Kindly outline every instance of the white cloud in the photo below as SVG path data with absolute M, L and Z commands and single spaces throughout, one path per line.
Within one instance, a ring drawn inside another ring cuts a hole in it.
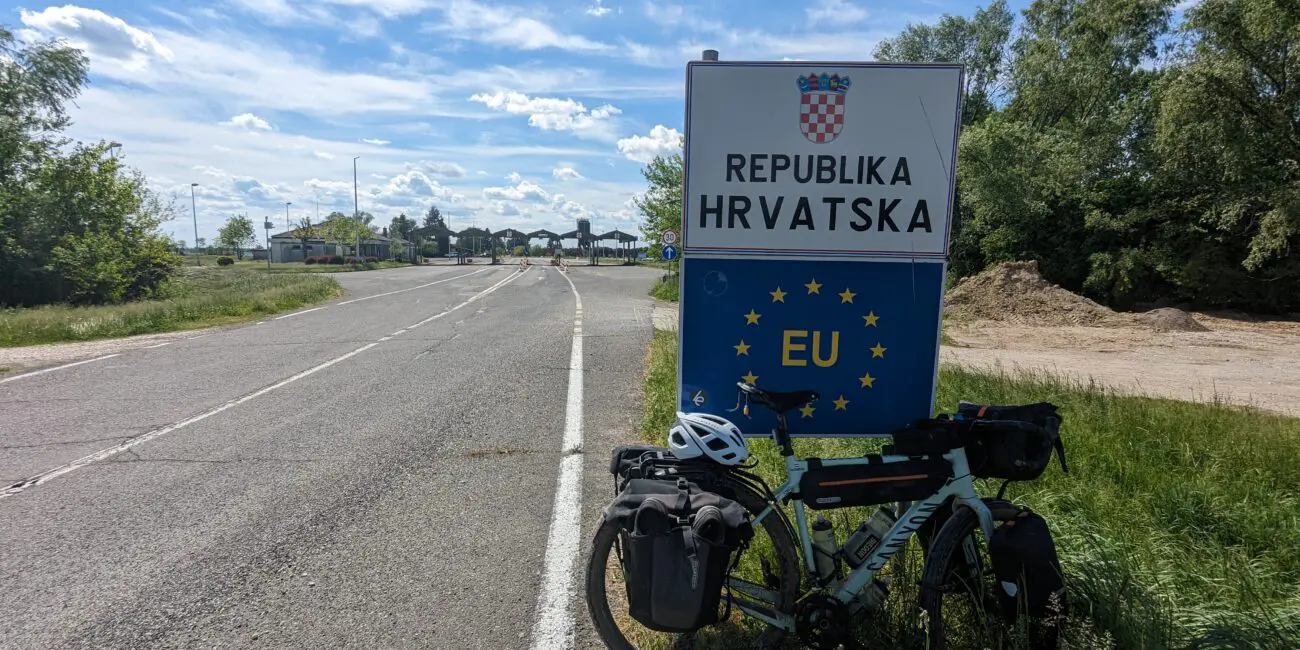
M 517 172 L 512 171 L 504 177 L 512 184 L 517 184 L 521 182 L 522 176 Z
M 610 8 L 603 6 L 602 0 L 594 0 L 594 4 L 585 10 L 585 14 L 597 17 L 602 17 L 611 12 Z
M 618 149 L 627 159 L 642 163 L 648 163 L 656 156 L 670 156 L 681 151 L 680 147 L 682 134 L 675 129 L 668 128 L 662 125 L 657 125 L 651 129 L 649 136 L 642 136 L 638 135 L 627 138 L 619 139 L 616 145 Z
M 869 15 L 867 11 L 845 0 L 820 0 L 812 6 L 805 9 L 808 19 L 808 25 L 813 26 L 824 24 L 833 25 L 851 25 L 865 20 Z
M 392 143 L 388 140 L 377 139 L 371 138 L 365 138 L 361 140 L 361 142 L 369 144 L 376 146 L 382 146 Z
M 531 181 L 519 180 L 514 186 L 498 187 L 485 187 L 482 191 L 482 195 L 488 199 L 521 201 L 526 200 L 544 202 L 551 199 L 550 194 L 544 189 Z
M 133 27 L 121 19 L 98 10 L 69 5 L 49 7 L 39 12 L 20 10 L 20 19 L 24 25 L 44 33 L 63 37 L 73 46 L 85 51 L 94 59 L 113 60 L 126 70 L 139 71 L 148 67 L 154 62 L 170 62 L 174 60 L 174 52 L 161 42 L 150 32 Z
M 491 94 L 479 93 L 471 96 L 469 100 L 482 103 L 490 109 L 517 115 L 528 115 L 528 124 L 542 130 L 567 131 L 583 136 L 607 139 L 612 138 L 611 119 L 623 111 L 607 103 L 589 110 L 580 102 L 570 99 L 531 97 L 517 91 L 499 91 Z
M 464 178 L 467 174 L 466 170 L 460 165 L 453 162 L 438 161 L 436 162 L 424 162 L 423 166 L 432 175 L 447 178 Z
M 516 205 L 508 201 L 496 201 L 492 204 L 491 213 L 504 216 L 510 216 L 519 215 L 522 213 Z
M 564 180 L 575 180 L 584 178 L 581 174 L 571 167 L 560 167 L 552 169 L 552 174 L 555 179 Z
M 244 113 L 231 117 L 229 120 L 220 122 L 221 125 L 242 127 L 247 129 L 272 130 L 272 126 L 264 119 L 257 116 L 251 113 Z
M 443 33 L 460 40 L 466 40 L 523 50 L 537 50 L 550 48 L 579 52 L 597 52 L 610 50 L 610 45 L 593 41 L 582 36 L 562 33 L 534 16 L 541 15 L 538 8 L 523 9 L 509 6 L 481 4 L 473 0 L 452 0 L 444 9 L 444 20 L 439 23 L 430 23 L 425 26 L 426 31 Z
M 332 160 L 337 157 L 333 154 L 318 150 L 314 150 L 313 155 L 318 158 L 328 160 Z

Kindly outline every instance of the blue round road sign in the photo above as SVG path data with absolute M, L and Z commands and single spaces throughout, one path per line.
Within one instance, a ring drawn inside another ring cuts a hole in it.
M 671 261 L 677 258 L 678 254 L 678 250 L 676 246 L 672 245 L 666 245 L 662 247 L 662 256 L 664 260 Z

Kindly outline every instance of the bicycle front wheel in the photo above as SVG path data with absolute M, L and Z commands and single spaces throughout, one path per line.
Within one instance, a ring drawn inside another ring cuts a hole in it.
M 629 615 L 620 552 L 626 538 L 622 527 L 614 522 L 602 522 L 595 535 L 586 570 L 586 601 L 593 623 L 606 647 L 617 650 L 671 648 L 776 648 L 787 635 L 784 630 L 744 614 L 736 606 L 736 598 L 775 612 L 792 614 L 800 583 L 800 560 L 788 524 L 774 512 L 756 526 L 754 538 L 741 553 L 738 565 L 730 574 L 732 605 L 729 618 L 691 634 L 672 634 L 655 631 L 643 626 Z M 735 491 L 735 500 L 754 517 L 767 506 L 765 500 L 747 486 L 728 480 L 725 485 Z M 740 592 L 741 581 L 768 590 L 770 598 L 757 598 Z M 724 590 L 723 601 L 729 597 Z

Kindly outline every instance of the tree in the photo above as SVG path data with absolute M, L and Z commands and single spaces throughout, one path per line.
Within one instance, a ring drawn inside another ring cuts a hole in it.
M 446 223 L 440 211 L 436 205 L 430 205 L 424 217 L 423 227 L 439 227 L 446 228 Z
M 256 243 L 254 225 L 249 217 L 237 215 L 232 217 L 218 230 L 217 244 L 225 248 L 234 250 L 237 257 L 242 260 L 245 249 L 250 248 Z
M 963 110 L 963 124 L 972 124 L 983 120 L 994 108 L 993 98 L 1000 89 L 1004 55 L 1014 19 L 1004 0 L 996 0 L 987 7 L 977 10 L 973 18 L 944 14 L 936 25 L 910 24 L 897 36 L 880 42 L 873 53 L 876 58 L 885 61 L 939 62 L 963 63 L 966 67 Z
M 1201 303 L 1283 312 L 1300 309 L 1300 140 L 1300 122 L 1296 117 L 1300 99 L 1300 60 L 1290 51 L 1300 27 L 1300 15 L 1293 3 L 1276 0 L 1205 0 L 1188 11 L 1182 32 L 1191 39 L 1179 51 L 1161 87 L 1156 146 L 1164 162 L 1155 183 L 1162 189 L 1159 210 L 1155 263 L 1181 287 L 1181 297 Z
M 391 256 L 395 259 L 401 259 L 405 252 L 405 244 L 399 239 L 391 239 L 389 248 Z
M 660 235 L 665 230 L 674 230 L 680 233 L 682 224 L 682 198 L 684 175 L 684 162 L 681 153 L 675 153 L 670 157 L 656 156 L 642 170 L 642 175 L 650 185 L 643 195 L 634 198 L 633 203 L 646 219 L 641 226 L 642 237 L 649 242 L 649 248 L 651 256 L 658 256 L 661 250 Z
M 332 241 L 344 246 L 355 246 L 358 237 L 370 237 L 370 230 L 356 219 L 339 213 L 332 213 L 319 228 L 320 235 L 328 241 Z M 353 250 L 353 255 L 359 255 L 359 251 Z
M 389 230 L 393 237 L 410 240 L 412 232 L 416 229 L 416 225 L 415 221 L 409 218 L 404 213 L 392 219 Z

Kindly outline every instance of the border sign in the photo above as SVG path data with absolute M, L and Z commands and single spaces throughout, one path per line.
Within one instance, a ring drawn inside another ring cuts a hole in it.
M 960 65 L 787 62 L 691 62 L 687 67 L 685 177 L 683 208 L 678 409 L 727 416 L 748 435 L 768 435 L 776 420 L 762 408 L 751 409 L 749 419 L 735 410 L 738 380 L 773 390 L 814 389 L 822 400 L 786 415 L 795 436 L 883 435 L 933 412 L 943 291 L 954 188 L 954 168 L 964 73 Z

